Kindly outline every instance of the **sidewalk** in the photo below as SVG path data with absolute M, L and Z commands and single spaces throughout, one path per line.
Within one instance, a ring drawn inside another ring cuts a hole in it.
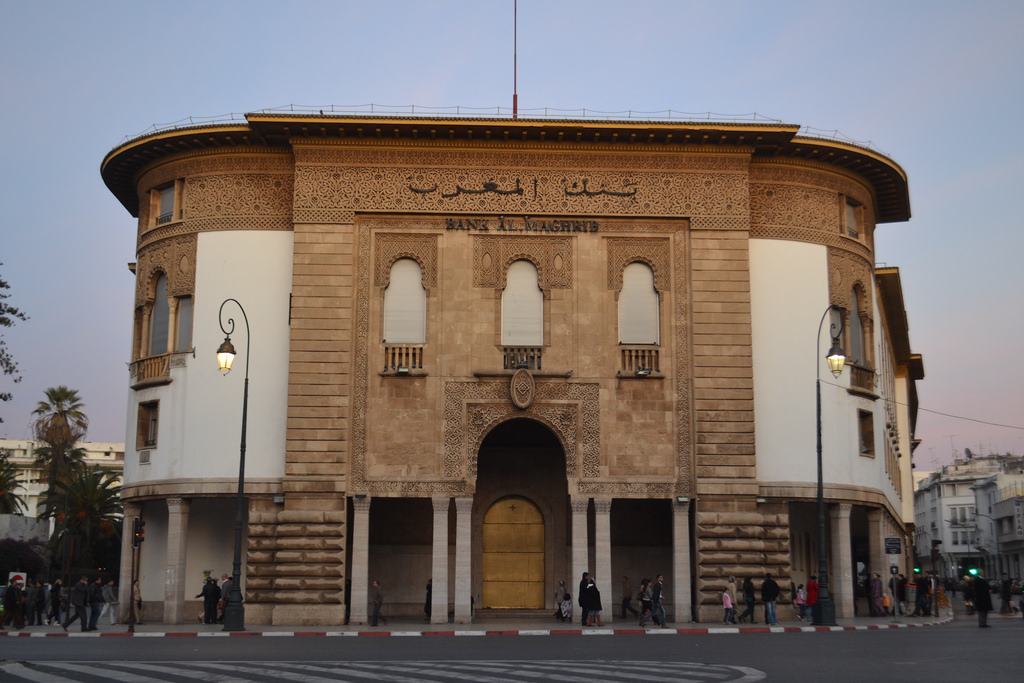
M 336 626 L 269 625 L 256 624 L 247 625 L 245 631 L 225 632 L 220 625 L 184 624 L 168 625 L 149 622 L 135 626 L 135 633 L 128 633 L 128 625 L 100 624 L 97 631 L 81 633 L 76 622 L 66 634 L 60 626 L 27 626 L 21 630 L 0 631 L 0 637 L 80 637 L 84 638 L 125 637 L 226 637 L 373 636 L 538 636 L 583 635 L 589 636 L 638 635 L 658 636 L 696 634 L 726 635 L 760 633 L 796 633 L 873 630 L 935 626 L 951 622 L 955 617 L 946 609 L 946 615 L 938 617 L 913 617 L 887 618 L 857 617 L 850 619 L 838 619 L 835 627 L 817 626 L 794 620 L 771 626 L 762 624 L 724 625 L 720 623 L 696 623 L 670 624 L 667 629 L 651 625 L 648 629 L 639 628 L 633 618 L 599 627 L 584 627 L 574 624 L 564 624 L 551 620 L 523 620 L 513 621 L 491 620 L 469 624 L 429 624 L 421 621 L 396 619 L 383 626 L 354 625 Z M 993 623 L 1008 617 L 990 614 Z M 973 618 L 959 613 L 959 619 Z

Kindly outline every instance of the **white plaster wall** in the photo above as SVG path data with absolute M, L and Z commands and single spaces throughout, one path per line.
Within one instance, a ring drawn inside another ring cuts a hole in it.
M 194 357 L 185 354 L 185 368 L 171 368 L 171 384 L 130 392 L 127 419 L 125 478 L 127 483 L 151 480 L 204 478 L 238 478 L 246 346 L 249 341 L 249 390 L 246 447 L 246 479 L 277 479 L 284 475 L 284 464 L 289 347 L 289 299 L 292 271 L 293 233 L 282 231 L 226 231 L 200 233 L 198 238 L 193 320 Z M 150 465 L 139 465 L 135 448 L 138 404 L 157 398 L 160 402 L 157 448 L 152 449 Z M 245 309 L 252 339 L 248 341 L 242 312 L 230 302 L 223 311 L 236 322 L 232 340 L 238 353 L 231 373 L 222 377 L 217 368 L 216 351 L 225 336 L 218 323 L 219 306 L 227 298 L 236 298 Z
M 848 369 L 837 379 L 830 373 L 824 358 L 831 343 L 828 318 L 821 329 L 819 340 L 815 339 L 829 302 L 827 251 L 825 246 L 779 240 L 750 240 L 753 359 L 757 472 L 760 483 L 816 483 L 816 379 L 820 365 L 822 409 L 823 481 L 876 489 L 891 495 L 893 488 L 885 472 L 884 448 L 886 435 L 883 397 L 876 402 L 847 393 L 850 381 Z M 875 458 L 859 455 L 857 409 L 869 410 L 874 414 Z M 874 314 L 875 322 L 883 320 L 877 309 Z

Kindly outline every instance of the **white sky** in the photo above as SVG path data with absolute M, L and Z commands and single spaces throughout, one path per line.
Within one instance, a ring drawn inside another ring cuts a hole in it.
M 872 145 L 908 173 L 913 217 L 908 223 L 879 225 L 876 259 L 900 268 L 913 350 L 923 355 L 927 377 L 919 384 L 918 469 L 950 462 L 953 451 L 1024 453 L 1024 366 L 1017 363 L 1024 337 L 1021 213 L 1016 201 L 1024 186 L 1024 2 L 852 1 L 519 0 L 518 99 L 521 116 L 542 107 L 567 110 L 711 112 L 718 116 L 760 115 Z M 38 0 L 4 3 L 0 25 L 0 273 L 11 285 L 9 301 L 32 319 L 1 331 L 25 378 L 18 386 L 0 376 L 0 387 L 15 392 L 15 400 L 0 405 L 0 437 L 29 438 L 32 410 L 47 387 L 65 384 L 81 392 L 91 422 L 90 441 L 124 441 L 134 280 L 125 264 L 134 260 L 136 223 L 104 187 L 98 169 L 105 154 L 128 137 L 175 122 L 292 105 L 319 107 L 363 104 L 510 108 L 513 88 L 513 0 L 244 1 L 100 2 Z M 195 340 L 204 355 L 220 340 Z

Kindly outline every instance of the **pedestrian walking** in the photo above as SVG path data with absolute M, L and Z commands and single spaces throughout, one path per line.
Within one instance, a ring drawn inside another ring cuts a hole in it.
M 752 618 L 756 615 L 754 611 L 756 600 L 755 586 L 749 576 L 744 579 L 742 586 L 743 597 L 746 607 L 745 611 L 739 615 L 738 620 L 742 624 L 745 619 L 749 617 L 750 623 L 754 624 L 758 623 Z
M 650 582 L 649 578 L 643 578 L 641 582 L 641 588 L 638 594 L 638 600 L 641 606 L 640 613 L 639 625 L 646 628 L 646 622 L 653 614 L 653 606 Z
M 378 580 L 373 580 L 370 595 L 372 606 L 371 626 L 377 626 L 380 620 L 387 624 L 387 619 L 381 613 L 384 597 L 380 588 L 380 584 Z
M 95 580 L 88 585 L 88 598 L 90 610 L 89 625 L 87 630 L 96 630 L 100 614 L 103 606 L 102 593 L 102 578 L 98 575 Z
M 765 608 L 765 619 L 767 624 L 773 625 L 777 624 L 776 613 L 776 604 L 780 590 L 777 582 L 775 582 L 770 573 L 766 573 L 761 589 L 761 595 Z
M 652 608 L 655 616 L 655 620 L 659 623 L 661 628 L 667 628 L 666 618 L 666 612 L 664 604 L 667 597 L 664 589 L 663 578 L 663 574 L 658 574 L 652 588 Z
M 803 584 L 799 584 L 797 588 L 794 600 L 794 604 L 797 606 L 798 612 L 796 616 L 798 620 L 803 621 L 806 614 L 806 591 Z
M 727 624 L 734 623 L 734 616 L 735 612 L 734 605 L 728 587 L 722 591 L 723 611 L 723 624 Z
M 115 581 L 111 578 L 107 584 L 102 587 L 102 597 L 104 604 L 103 612 L 109 612 L 109 622 L 111 626 L 116 625 L 117 621 L 117 610 L 119 603 L 115 589 Z
M 632 607 L 632 603 L 633 595 L 628 576 L 624 575 L 622 578 L 622 591 L 621 612 L 621 616 L 624 620 L 628 617 L 627 612 L 631 613 L 634 616 L 638 616 L 638 611 Z
M 89 586 L 88 577 L 83 575 L 78 582 L 71 588 L 70 604 L 73 609 L 74 614 L 61 623 L 63 628 L 66 632 L 69 626 L 77 620 L 79 620 L 82 633 L 89 630 L 88 622 L 89 618 L 87 607 L 89 600 Z
M 992 609 L 991 590 L 990 584 L 984 576 L 984 571 L 979 569 L 973 581 L 973 588 L 975 609 L 978 616 L 978 627 L 985 628 L 990 627 L 987 622 L 988 614 Z

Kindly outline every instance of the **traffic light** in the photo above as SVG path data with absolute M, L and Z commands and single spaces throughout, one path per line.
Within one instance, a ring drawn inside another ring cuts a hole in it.
M 968 571 L 968 573 L 972 576 L 976 576 L 978 572 L 978 570 L 977 569 L 972 567 Z
M 140 517 L 135 517 L 133 523 L 133 531 L 132 548 L 139 548 L 141 544 L 145 539 L 145 521 Z

